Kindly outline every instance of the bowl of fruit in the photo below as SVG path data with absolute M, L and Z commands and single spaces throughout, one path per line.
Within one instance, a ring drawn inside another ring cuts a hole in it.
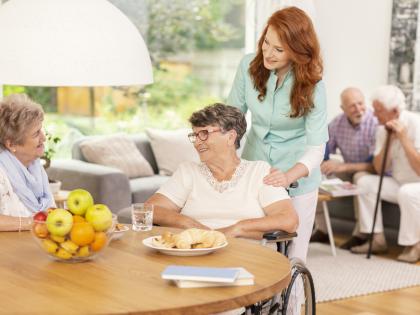
M 95 204 L 91 195 L 87 190 L 77 189 L 70 192 L 67 201 L 68 209 L 56 208 L 51 208 L 46 211 L 37 212 L 33 217 L 31 232 L 39 246 L 47 255 L 56 260 L 68 262 L 80 262 L 92 259 L 105 249 L 111 240 L 117 222 L 116 215 L 112 213 L 106 205 L 100 204 Z

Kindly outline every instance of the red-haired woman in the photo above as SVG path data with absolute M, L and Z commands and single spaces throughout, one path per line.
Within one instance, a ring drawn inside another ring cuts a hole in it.
M 293 182 L 298 181 L 299 187 L 290 190 L 294 206 L 299 216 L 298 236 L 293 243 L 290 252 L 290 257 L 297 257 L 305 261 L 316 209 L 318 188 L 321 180 L 320 165 L 324 155 L 325 144 L 328 138 L 325 87 L 322 81 L 322 63 L 319 44 L 311 19 L 301 10 L 295 7 L 288 7 L 274 13 L 269 19 L 258 44 L 257 53 L 244 56 L 240 64 L 228 100 L 228 104 L 238 107 L 244 112 L 249 110 L 252 114 L 252 123 L 247 138 L 242 157 L 248 160 L 264 160 L 276 168 L 265 180 L 265 184 L 288 187 Z

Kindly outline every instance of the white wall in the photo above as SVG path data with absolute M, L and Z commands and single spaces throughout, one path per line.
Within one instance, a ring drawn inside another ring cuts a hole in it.
M 387 82 L 389 51 L 389 42 L 391 26 L 392 0 L 314 0 L 316 12 L 315 22 L 319 35 L 324 62 L 324 78 L 327 89 L 328 108 L 329 120 L 341 112 L 339 97 L 340 93 L 345 87 L 354 86 L 361 88 L 368 100 L 373 89 Z

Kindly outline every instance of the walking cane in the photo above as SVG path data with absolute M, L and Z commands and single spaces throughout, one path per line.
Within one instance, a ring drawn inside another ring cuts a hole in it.
M 377 215 L 380 199 L 382 184 L 385 171 L 386 163 L 389 147 L 391 135 L 392 131 L 387 129 L 387 133 L 385 146 L 385 149 L 382 162 L 380 176 L 379 184 L 375 208 L 373 221 L 372 228 L 369 238 L 369 245 L 367 255 L 367 259 L 370 259 L 372 247 L 373 238 Z

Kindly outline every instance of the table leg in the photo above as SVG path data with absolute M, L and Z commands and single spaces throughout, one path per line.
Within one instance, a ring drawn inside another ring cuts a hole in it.
M 333 235 L 330 219 L 327 203 L 328 202 L 324 201 L 322 203 L 323 210 L 327 228 L 332 254 L 335 258 L 336 254 L 336 250 Z

